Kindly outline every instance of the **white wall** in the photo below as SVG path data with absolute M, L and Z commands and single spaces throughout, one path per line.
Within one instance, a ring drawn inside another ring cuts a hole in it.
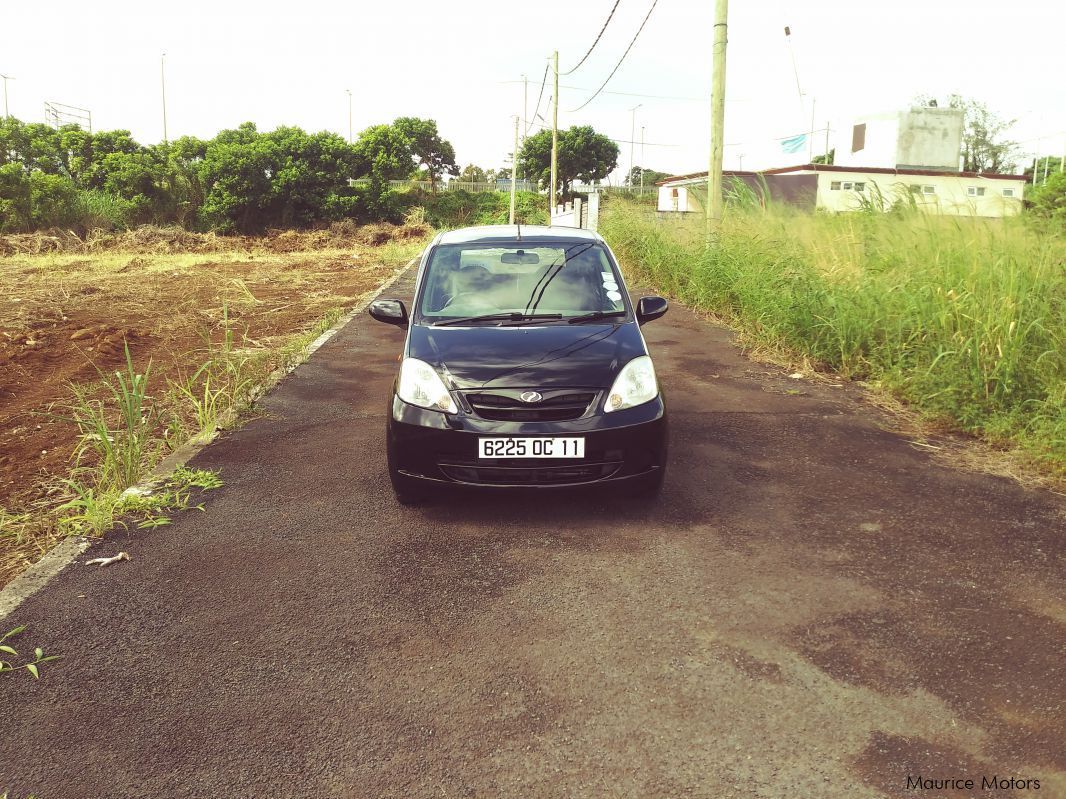
M 817 207 L 836 212 L 858 210 L 864 197 L 875 201 L 879 189 L 888 208 L 898 198 L 914 197 L 919 208 L 928 212 L 954 215 L 989 217 L 1013 216 L 1021 212 L 1025 179 L 1010 180 L 952 175 L 924 176 L 900 174 L 866 173 L 857 170 L 846 172 L 818 172 Z M 969 196 L 969 188 L 985 190 L 981 196 Z M 1014 197 L 1004 197 L 1004 189 L 1013 190 Z M 910 186 L 919 186 L 917 193 L 911 193 Z M 864 184 L 862 192 L 857 189 L 858 182 Z M 840 183 L 840 189 L 832 189 L 834 183 Z M 926 188 L 931 188 L 932 193 L 927 193 Z M 851 188 L 844 188 L 850 182 Z
M 659 187 L 657 210 L 669 212 L 673 211 L 682 212 L 700 210 L 698 206 L 690 206 L 687 186 L 673 186 L 665 185 Z M 705 186 L 707 182 L 703 181 L 699 184 Z
M 897 155 L 894 166 L 901 167 L 943 169 L 957 171 L 959 166 L 964 120 L 964 113 L 962 109 L 918 107 L 900 114 Z
M 845 124 L 837 135 L 834 162 L 836 166 L 859 166 L 885 168 L 895 168 L 897 164 L 896 159 L 899 128 L 899 113 L 891 113 L 856 118 L 849 124 Z M 854 154 L 851 150 L 853 136 L 853 126 L 866 123 L 865 147 Z

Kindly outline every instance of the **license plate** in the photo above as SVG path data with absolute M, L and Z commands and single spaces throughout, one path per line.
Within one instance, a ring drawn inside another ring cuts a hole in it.
M 507 458 L 583 458 L 585 452 L 584 439 L 580 437 L 484 437 L 479 439 L 479 459 Z

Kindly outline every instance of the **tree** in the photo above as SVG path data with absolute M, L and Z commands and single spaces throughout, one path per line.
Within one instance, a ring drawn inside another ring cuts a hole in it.
M 461 182 L 472 183 L 482 183 L 487 182 L 488 178 L 486 171 L 480 167 L 473 164 L 469 164 L 459 173 L 458 177 Z
M 440 176 L 446 172 L 452 175 L 459 175 L 459 170 L 455 160 L 455 151 L 451 143 L 441 137 L 435 121 L 413 117 L 400 117 L 393 122 L 393 127 L 409 140 L 411 152 L 418 165 L 423 166 L 427 171 L 431 184 L 431 191 L 436 191 L 436 186 Z
M 1023 173 L 1031 181 L 1035 169 L 1038 183 L 1043 180 L 1046 165 L 1046 171 L 1049 177 L 1053 173 L 1060 171 L 1060 166 L 1063 158 L 1056 156 L 1040 156 L 1035 159 L 1035 163 L 1026 167 Z
M 1017 151 L 1017 142 L 1003 138 L 1005 134 L 1018 120 L 1004 120 L 990 110 L 982 102 L 956 94 L 950 94 L 947 100 L 947 107 L 964 110 L 964 126 L 962 138 L 963 171 L 997 174 L 1013 172 L 1016 167 Z M 920 95 L 915 101 L 924 106 L 938 106 L 936 100 L 927 95 Z
M 354 147 L 333 133 L 308 134 L 300 128 L 282 127 L 265 134 L 259 133 L 253 124 L 247 123 L 232 131 L 224 131 L 206 146 L 203 159 L 197 168 L 206 194 L 201 214 L 204 220 L 219 229 L 258 232 L 270 227 L 306 226 L 322 218 L 335 197 L 347 190 L 347 178 L 355 174 L 360 166 L 386 188 L 390 175 L 405 174 L 411 163 L 407 140 L 389 126 L 382 126 L 385 140 L 391 143 L 394 152 L 371 151 L 362 135 Z
M 626 178 L 626 185 L 633 186 L 640 186 L 643 178 L 643 186 L 652 186 L 658 181 L 670 177 L 669 173 L 652 170 L 637 166 L 633 166 Z
M 816 156 L 812 159 L 812 163 L 817 164 L 833 165 L 835 160 L 835 147 L 826 154 Z
M 1031 206 L 1031 212 L 1039 216 L 1046 217 L 1066 226 L 1066 172 L 1049 173 L 1047 180 L 1027 192 L 1027 199 Z
M 619 151 L 618 145 L 608 137 L 595 132 L 591 126 L 575 126 L 558 134 L 558 171 L 559 187 L 564 197 L 572 193 L 571 188 L 575 179 L 590 182 L 603 179 L 616 168 Z M 519 162 L 522 173 L 542 187 L 548 189 L 550 182 L 551 147 L 552 134 L 550 130 L 543 130 L 527 138 L 519 154 Z

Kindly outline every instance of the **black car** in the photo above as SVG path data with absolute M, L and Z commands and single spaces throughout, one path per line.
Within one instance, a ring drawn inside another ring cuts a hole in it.
M 387 433 L 388 466 L 393 487 L 402 503 L 417 501 L 428 487 L 450 485 L 551 488 L 612 482 L 627 492 L 655 493 L 661 488 L 666 466 L 667 436 L 666 408 L 639 325 L 664 315 L 668 303 L 660 297 L 644 297 L 633 307 L 613 254 L 600 235 L 582 229 L 494 225 L 439 233 L 421 257 L 411 313 L 399 299 L 378 299 L 368 309 L 372 318 L 408 329 L 401 365 L 390 402 Z

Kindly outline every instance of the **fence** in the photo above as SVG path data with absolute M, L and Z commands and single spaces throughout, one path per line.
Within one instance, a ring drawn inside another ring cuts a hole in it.
M 509 192 L 511 188 L 510 180 L 503 180 L 492 182 L 471 182 L 452 180 L 446 182 L 442 180 L 436 186 L 437 191 L 466 191 L 471 193 L 490 192 Z M 638 186 L 607 186 L 600 184 L 589 184 L 573 183 L 570 190 L 575 194 L 614 193 L 643 196 L 657 193 L 658 187 L 654 185 Z M 410 189 L 415 188 L 430 192 L 433 187 L 429 181 L 415 180 L 394 180 L 389 182 L 390 188 L 397 189 Z M 516 189 L 520 191 L 546 193 L 532 181 L 518 180 Z M 367 185 L 370 181 L 365 178 L 348 180 L 351 186 Z
M 600 192 L 588 192 L 588 201 L 582 201 L 581 197 L 577 197 L 571 202 L 556 206 L 551 215 L 551 226 L 582 228 L 595 231 L 598 227 Z

